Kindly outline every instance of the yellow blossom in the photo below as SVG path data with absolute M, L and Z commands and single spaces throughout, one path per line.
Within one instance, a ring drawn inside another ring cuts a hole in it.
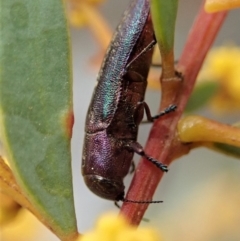
M 105 51 L 106 50 L 111 38 L 112 34 L 111 28 L 110 28 L 108 24 L 103 17 L 99 12 L 96 7 L 103 2 L 105 1 L 103 0 L 66 0 L 68 9 L 68 16 L 70 24 L 75 27 L 79 28 L 84 27 L 88 27 L 95 37 L 100 45 L 101 51 Z
M 68 7 L 69 13 L 69 18 L 70 24 L 77 27 L 81 27 L 88 24 L 89 23 L 87 22 L 92 20 L 88 19 L 88 11 L 91 11 L 88 9 L 92 9 L 94 8 L 98 5 L 104 1 L 102 0 L 67 0 Z
M 221 11 L 227 10 L 240 7 L 240 0 L 206 0 L 205 4 L 204 8 L 205 7 L 206 12 L 210 12 L 209 13 Z
M 154 229 L 148 228 L 143 228 L 141 227 L 137 228 L 132 226 L 128 223 L 124 217 L 111 213 L 102 216 L 97 222 L 95 230 L 89 232 L 84 235 L 83 237 L 79 238 L 79 241 L 96 241 L 100 240 L 109 241 L 160 241 L 162 240 Z
M 0 226 L 0 240 L 8 241 L 12 241 L 16 240 L 20 241 L 29 240 L 33 240 L 33 239 L 37 234 L 39 235 L 38 231 L 40 222 L 28 211 L 23 208 L 21 208 L 16 216 L 10 220 L 12 221 L 10 222 L 5 225 Z
M 159 241 L 161 240 L 158 234 L 155 230 L 147 228 L 141 228 L 137 229 L 133 228 L 129 228 L 124 230 L 116 237 L 116 241 Z
M 240 76 L 240 48 L 235 46 L 225 46 L 219 47 L 214 49 L 210 51 L 206 59 L 203 69 L 198 76 L 198 80 L 218 81 L 219 85 L 219 89 L 216 95 L 212 99 L 210 103 L 214 110 L 218 112 L 223 112 L 235 110 L 239 110 L 240 106 L 240 80 L 239 82 Z

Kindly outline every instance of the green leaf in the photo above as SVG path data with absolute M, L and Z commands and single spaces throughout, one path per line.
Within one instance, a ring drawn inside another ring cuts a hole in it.
M 172 52 L 173 48 L 174 40 L 175 24 L 177 12 L 178 4 L 178 0 L 151 0 L 151 11 L 156 37 L 161 46 L 161 51 L 166 52 Z
M 200 84 L 198 84 L 192 93 L 188 101 L 187 105 L 185 109 L 186 112 L 190 112 L 194 111 L 199 108 L 205 105 L 212 97 L 216 92 L 219 86 L 217 82 L 209 81 L 207 81 Z
M 70 66 L 71 57 L 69 44 L 68 27 L 64 11 L 65 11 L 63 2 L 58 0 L 36 0 L 32 1 L 26 0 L 0 0 L 0 122 L 0 137 L 17 181 L 27 197 L 31 202 L 42 214 L 44 219 L 48 220 L 51 229 L 59 235 L 68 236 L 77 232 L 73 196 L 71 169 L 71 160 L 70 145 L 72 122 L 72 74 Z
M 220 152 L 224 153 L 224 154 L 232 156 L 238 158 L 240 158 L 240 148 L 235 146 L 228 145 L 220 143 L 213 143 L 213 147 Z
M 240 157 L 240 147 L 236 146 L 229 145 L 221 143 L 213 143 L 213 148 L 218 151 L 227 155 L 229 155 L 233 157 L 235 157 L 239 159 Z M 240 122 L 236 122 L 238 123 L 236 123 L 232 125 L 238 128 L 240 128 Z

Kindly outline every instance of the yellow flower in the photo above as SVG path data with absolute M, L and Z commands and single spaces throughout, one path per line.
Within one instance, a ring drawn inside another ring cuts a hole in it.
M 89 23 L 87 22 L 92 20 L 87 17 L 89 17 L 88 12 L 92 9 L 97 8 L 95 7 L 104 1 L 105 0 L 67 0 L 67 2 L 69 13 L 69 18 L 70 24 L 71 24 L 76 27 L 80 27 L 84 26 L 88 24 Z
M 205 4 L 204 8 L 205 7 L 206 12 L 210 12 L 209 13 L 221 11 L 232 9 L 240 7 L 240 0 L 206 0 Z
M 111 213 L 102 216 L 97 222 L 95 230 L 91 231 L 87 233 L 78 240 L 79 241 L 97 241 L 101 240 L 108 241 L 160 241 L 162 240 L 154 229 L 148 228 L 143 228 L 141 227 L 137 228 L 132 226 L 126 221 L 124 217 Z
M 103 2 L 105 1 L 103 0 L 67 0 L 68 8 L 69 21 L 72 26 L 77 27 L 82 27 L 86 26 L 90 28 L 94 35 L 97 39 L 100 44 L 101 47 L 105 50 L 107 47 L 110 41 L 112 34 L 112 32 L 110 28 L 105 20 L 97 10 L 97 6 Z
M 12 199 L 11 198 L 0 191 L 0 226 L 6 225 L 12 221 L 13 221 L 15 217 L 16 217 L 19 212 L 21 208 L 21 206 L 19 205 Z
M 6 196 L 3 200 L 3 196 L 1 196 L 0 219 L 1 223 L 0 228 L 0 240 L 9 241 L 14 241 L 16 240 L 21 241 L 28 240 L 32 240 L 37 236 L 40 222 L 28 211 L 21 207 L 8 197 L 6 200 Z
M 240 106 L 240 67 L 239 69 L 240 63 L 240 48 L 235 46 L 225 46 L 217 48 L 210 51 L 207 57 L 204 66 L 197 79 L 201 80 L 218 81 L 219 85 L 219 89 L 216 95 L 212 99 L 210 104 L 215 111 L 222 112 L 230 111 L 235 110 L 239 110 Z
M 106 50 L 111 38 L 112 34 L 111 28 L 110 28 L 108 24 L 98 11 L 97 6 L 103 2 L 105 1 L 103 0 L 66 0 L 68 9 L 68 15 L 69 21 L 72 26 L 80 28 L 83 27 L 88 27 L 95 37 L 100 45 L 101 51 L 105 51 Z

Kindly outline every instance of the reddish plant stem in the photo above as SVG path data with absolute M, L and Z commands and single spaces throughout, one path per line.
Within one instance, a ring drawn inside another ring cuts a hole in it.
M 177 144 L 176 133 L 176 127 L 179 120 L 194 86 L 196 78 L 206 55 L 214 40 L 225 18 L 227 13 L 223 12 L 212 14 L 207 14 L 202 7 L 189 34 L 187 41 L 178 65 L 177 70 L 183 74 L 183 81 L 175 81 L 178 79 L 162 79 L 162 94 L 161 109 L 173 103 L 178 106 L 177 111 L 155 121 L 151 130 L 145 150 L 149 154 L 164 163 L 169 165 L 174 158 L 187 152 L 186 147 Z M 159 182 L 164 174 L 153 165 L 142 158 L 137 168 L 127 195 L 127 199 L 134 200 L 151 200 Z M 121 212 L 132 224 L 137 225 L 139 224 L 148 206 L 148 204 L 123 203 L 121 210 Z

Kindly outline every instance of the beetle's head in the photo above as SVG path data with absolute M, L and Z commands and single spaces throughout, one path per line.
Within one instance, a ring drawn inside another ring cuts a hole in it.
M 110 179 L 97 175 L 85 175 L 84 178 L 84 180 L 89 189 L 94 193 L 99 196 L 103 198 L 115 201 L 123 200 L 124 196 L 124 188 L 123 181 L 121 180 Z

